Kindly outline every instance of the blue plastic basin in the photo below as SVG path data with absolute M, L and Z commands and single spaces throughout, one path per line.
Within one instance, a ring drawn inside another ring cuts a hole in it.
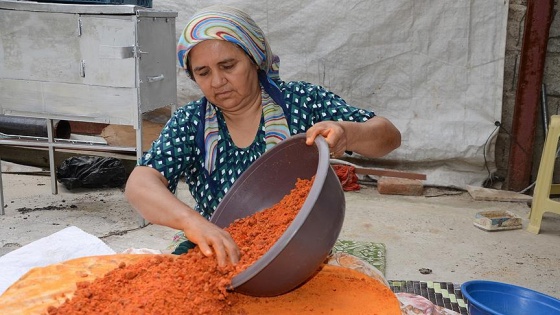
M 467 281 L 461 285 L 461 292 L 466 299 L 470 315 L 520 315 L 539 314 L 553 315 L 560 314 L 560 300 L 527 288 L 499 282 L 480 280 Z

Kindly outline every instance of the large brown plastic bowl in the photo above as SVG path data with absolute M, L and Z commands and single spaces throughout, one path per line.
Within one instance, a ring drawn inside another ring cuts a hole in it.
M 219 205 L 211 219 L 212 222 L 221 227 L 226 227 L 236 219 L 249 216 L 256 212 L 269 208 L 276 204 L 294 188 L 297 179 L 315 179 L 308 196 L 299 212 L 285 232 L 271 248 L 257 261 L 232 279 L 231 289 L 244 294 L 255 296 L 275 296 L 289 292 L 309 279 L 318 269 L 333 247 L 339 235 L 343 222 L 345 210 L 345 197 L 339 180 L 329 163 L 329 148 L 323 137 L 317 137 L 314 145 L 308 146 L 305 142 L 305 135 L 301 134 L 284 140 L 261 156 L 241 175 Z

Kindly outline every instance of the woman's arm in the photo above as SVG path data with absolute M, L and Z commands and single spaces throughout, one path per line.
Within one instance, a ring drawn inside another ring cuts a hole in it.
M 364 122 L 336 121 L 323 121 L 315 124 L 306 132 L 308 145 L 312 144 L 317 135 L 322 135 L 326 140 L 329 145 L 333 157 L 339 157 L 343 155 L 345 151 L 353 151 L 366 157 L 373 158 L 381 157 L 389 153 L 399 147 L 401 143 L 401 135 L 397 128 L 387 119 L 379 116 L 376 116 Z
M 136 166 L 130 175 L 126 184 L 125 195 L 129 202 L 144 218 L 152 223 L 165 226 L 184 231 L 185 235 L 189 240 L 198 245 L 204 255 L 209 256 L 215 255 L 220 266 L 224 266 L 229 258 L 230 263 L 236 264 L 239 258 L 239 249 L 229 234 L 224 230 L 211 223 L 193 209 L 181 201 L 167 189 L 167 181 L 163 175 L 153 168 L 144 166 Z

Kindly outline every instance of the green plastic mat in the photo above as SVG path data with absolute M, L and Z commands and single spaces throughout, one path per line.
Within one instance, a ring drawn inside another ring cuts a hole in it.
M 385 244 L 381 243 L 367 242 L 347 240 L 337 240 L 333 248 L 332 252 L 343 252 L 357 257 L 367 262 L 377 268 L 385 276 L 386 262 L 386 249 Z

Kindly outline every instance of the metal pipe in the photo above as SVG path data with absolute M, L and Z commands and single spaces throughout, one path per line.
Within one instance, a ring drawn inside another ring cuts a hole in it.
M 11 140 L 20 140 L 32 142 L 37 141 L 48 141 L 48 138 L 42 137 L 27 136 L 19 135 L 13 135 L 5 134 L 0 132 L 0 140 L 4 139 Z M 90 140 L 68 139 L 58 139 L 54 138 L 54 143 L 72 143 L 81 144 L 79 143 L 88 144 L 96 144 L 106 146 L 108 144 L 104 141 L 99 140 L 99 141 Z
M 538 112 L 539 95 L 542 82 L 550 28 L 552 21 L 554 4 L 553 0 L 527 1 L 527 8 L 517 84 L 515 104 L 512 123 L 512 133 L 510 139 L 510 151 L 508 165 L 508 172 L 507 189 L 515 191 L 519 191 L 526 187 L 530 184 L 533 158 L 534 142 Z
M 29 136 L 48 137 L 48 126 L 47 119 L 13 116 L 0 115 L 0 133 L 19 135 Z M 53 134 L 54 138 L 65 139 L 69 139 L 71 135 L 71 127 L 69 122 L 65 120 L 59 120 L 57 121 L 53 121 L 54 130 Z
M 5 145 L 25 147 L 36 147 L 47 148 L 52 145 L 57 148 L 73 150 L 95 151 L 116 152 L 136 152 L 137 149 L 134 147 L 119 147 L 104 145 L 95 144 L 85 145 L 75 144 L 79 142 L 73 141 L 56 141 L 51 144 L 47 142 L 43 141 L 28 141 L 18 140 L 2 139 L 0 136 L 0 145 Z

